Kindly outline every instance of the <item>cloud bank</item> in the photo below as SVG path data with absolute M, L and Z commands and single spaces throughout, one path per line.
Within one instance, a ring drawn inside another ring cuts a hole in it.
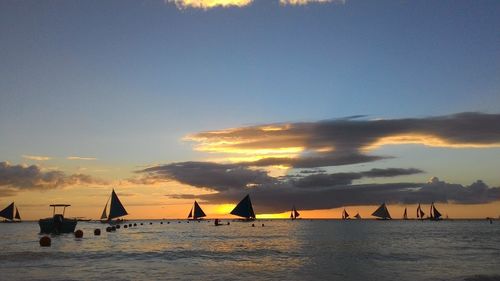
M 500 187 L 491 188 L 480 180 L 468 186 L 443 182 L 436 178 L 426 183 L 416 183 L 356 184 L 352 182 L 361 178 L 394 177 L 422 173 L 419 169 L 411 168 L 405 169 L 401 168 L 373 169 L 366 171 L 347 173 L 326 173 L 322 171 L 315 173 L 310 172 L 280 177 L 272 177 L 265 170 L 253 169 L 237 164 L 222 164 L 203 162 L 182 162 L 157 166 L 144 169 L 136 172 L 143 178 L 151 181 L 176 181 L 199 188 L 211 190 L 215 193 L 195 196 L 207 203 L 214 204 L 234 203 L 241 199 L 245 194 L 250 193 L 257 211 L 261 213 L 286 211 L 294 204 L 305 210 L 337 208 L 342 206 L 379 204 L 383 202 L 394 203 L 416 203 L 449 202 L 469 204 L 475 204 L 491 202 L 500 199 Z M 192 195 L 179 194 L 171 197 L 185 199 L 195 197 Z
M 195 149 L 211 153 L 246 156 L 252 155 L 254 159 L 247 161 L 240 161 L 243 166 L 261 166 L 284 165 L 296 168 L 311 168 L 362 163 L 371 162 L 390 157 L 386 155 L 376 155 L 370 154 L 373 150 L 385 145 L 406 144 L 418 144 L 435 147 L 468 148 L 500 147 L 500 114 L 468 113 L 462 113 L 435 117 L 377 120 L 369 120 L 358 117 L 312 122 L 287 123 L 269 124 L 204 132 L 189 135 L 185 139 L 196 143 Z
M 73 174 L 69 175 L 59 170 L 43 171 L 38 165 L 12 165 L 7 162 L 0 162 L 0 195 L 10 196 L 15 195 L 18 191 L 29 190 L 46 190 L 71 186 L 80 185 L 102 185 L 107 184 L 106 182 L 85 174 Z

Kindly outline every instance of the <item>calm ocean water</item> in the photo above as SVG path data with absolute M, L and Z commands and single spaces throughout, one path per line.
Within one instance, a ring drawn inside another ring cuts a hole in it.
M 500 220 L 490 225 L 487 221 L 443 221 L 439 222 L 401 221 L 349 221 L 345 222 L 333 220 L 269 220 L 255 222 L 256 227 L 252 228 L 250 223 L 232 222 L 230 226 L 213 227 L 213 222 L 190 223 L 173 221 L 166 223 L 143 221 L 144 225 L 126 229 L 120 229 L 113 233 L 106 233 L 103 225 L 99 223 L 79 222 L 77 229 L 84 230 L 84 238 L 76 239 L 72 234 L 52 237 L 52 248 L 39 247 L 38 223 L 28 222 L 17 224 L 0 224 L 0 280 L 228 280 L 461 280 L 500 280 Z M 94 228 L 102 228 L 102 236 L 93 236 Z

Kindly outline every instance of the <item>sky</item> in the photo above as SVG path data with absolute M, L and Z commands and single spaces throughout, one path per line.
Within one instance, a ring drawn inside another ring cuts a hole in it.
M 0 4 L 0 208 L 15 200 L 24 219 L 35 219 L 50 215 L 49 203 L 70 203 L 69 215 L 99 218 L 113 187 L 133 218 L 184 218 L 196 198 L 210 217 L 231 217 L 227 214 L 246 193 L 251 195 L 256 213 L 262 217 L 286 217 L 293 204 L 307 217 L 338 218 L 344 208 L 368 218 L 379 203 L 386 202 L 397 218 L 404 208 L 415 209 L 417 204 L 437 203 L 441 212 L 453 217 L 498 217 L 500 213 L 500 110 L 500 1 L 438 1 L 286 0 L 4 0 Z

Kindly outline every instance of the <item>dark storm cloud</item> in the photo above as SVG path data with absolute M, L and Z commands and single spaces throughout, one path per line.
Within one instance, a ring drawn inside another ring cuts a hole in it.
M 187 138 L 199 143 L 198 148 L 202 150 L 213 151 L 221 153 L 229 153 L 240 150 L 251 152 L 253 150 L 266 149 L 270 150 L 277 149 L 299 147 L 303 148 L 303 152 L 297 157 L 269 157 L 253 162 L 242 164 L 258 166 L 281 165 L 289 165 L 296 168 L 309 168 L 371 162 L 386 158 L 387 156 L 367 155 L 367 149 L 378 147 L 385 144 L 394 144 L 415 143 L 432 146 L 453 147 L 475 147 L 500 146 L 500 114 L 468 113 L 462 113 L 451 115 L 433 117 L 378 120 L 368 120 L 356 118 L 347 118 L 314 122 L 282 123 L 237 128 L 218 131 L 200 132 Z
M 196 187 L 210 189 L 216 193 L 195 196 L 186 194 L 170 195 L 169 197 L 187 199 L 198 198 L 212 204 L 233 203 L 241 199 L 245 194 L 250 193 L 259 212 L 280 212 L 286 210 L 293 204 L 299 205 L 303 209 L 325 209 L 343 206 L 377 204 L 382 202 L 395 203 L 412 203 L 453 202 L 470 204 L 491 202 L 500 199 L 500 188 L 491 188 L 479 181 L 469 186 L 465 186 L 443 182 L 434 178 L 430 183 L 410 183 L 406 182 L 381 184 L 352 184 L 354 180 L 363 178 L 384 177 L 391 177 L 421 173 L 422 171 L 414 168 L 404 169 L 400 168 L 374 169 L 360 172 L 344 173 L 323 173 L 275 177 L 269 176 L 267 172 L 262 170 L 255 170 L 234 164 L 222 164 L 202 162 L 184 162 L 151 167 L 136 172 L 144 178 L 151 180 L 173 180 Z
M 240 165 L 228 164 L 222 164 L 207 162 L 183 162 L 150 167 L 137 172 L 144 175 L 140 178 L 146 181 L 163 180 L 175 180 L 182 183 L 201 188 L 207 188 L 219 191 L 223 191 L 233 188 L 242 188 L 251 185 L 269 184 L 275 182 L 275 178 L 268 176 L 267 172 L 260 170 L 252 170 Z
M 92 184 L 97 184 L 101 185 L 106 183 L 104 181 L 98 180 L 89 175 L 81 174 L 74 174 L 68 175 L 61 171 L 55 170 L 47 171 L 43 171 L 39 166 L 35 165 L 28 166 L 22 165 L 12 165 L 7 162 L 0 162 L 0 194 L 8 194 L 12 195 L 21 190 L 31 190 L 35 189 L 40 190 L 44 190 L 57 188 L 81 184 L 85 185 Z

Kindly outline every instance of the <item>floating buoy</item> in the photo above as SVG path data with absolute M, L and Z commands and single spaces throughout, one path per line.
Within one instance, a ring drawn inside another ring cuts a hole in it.
M 167 222 L 167 224 L 170 224 L 170 222 Z
M 120 225 L 116 225 L 116 229 L 120 229 L 121 226 Z
M 135 222 L 133 225 L 134 227 L 138 225 L 136 224 Z
M 99 229 L 95 229 L 94 231 L 94 235 L 97 236 L 101 235 L 101 230 Z
M 112 226 L 111 229 L 111 231 L 116 231 L 116 227 L 114 226 Z
M 130 222 L 129 227 L 132 227 L 132 224 Z
M 83 231 L 81 230 L 76 230 L 74 233 L 75 237 L 78 238 L 82 238 L 83 236 Z
M 189 221 L 186 222 L 189 223 Z
M 140 223 L 141 227 L 143 224 L 144 223 Z
M 160 224 L 163 224 L 163 222 L 160 222 Z
M 124 225 L 124 228 L 128 228 L 128 225 Z
M 50 247 L 51 245 L 51 241 L 50 237 L 47 236 L 43 236 L 39 241 L 40 246 L 43 247 Z
M 111 227 L 109 226 L 107 227 L 106 228 L 106 232 L 111 232 Z
M 152 225 L 154 223 L 151 222 L 148 224 Z
M 252 224 L 252 227 L 255 227 L 255 224 Z
M 181 223 L 179 220 L 178 223 Z
M 262 227 L 264 227 L 264 224 L 262 224 Z
M 230 222 L 227 222 L 227 225 L 230 225 Z

